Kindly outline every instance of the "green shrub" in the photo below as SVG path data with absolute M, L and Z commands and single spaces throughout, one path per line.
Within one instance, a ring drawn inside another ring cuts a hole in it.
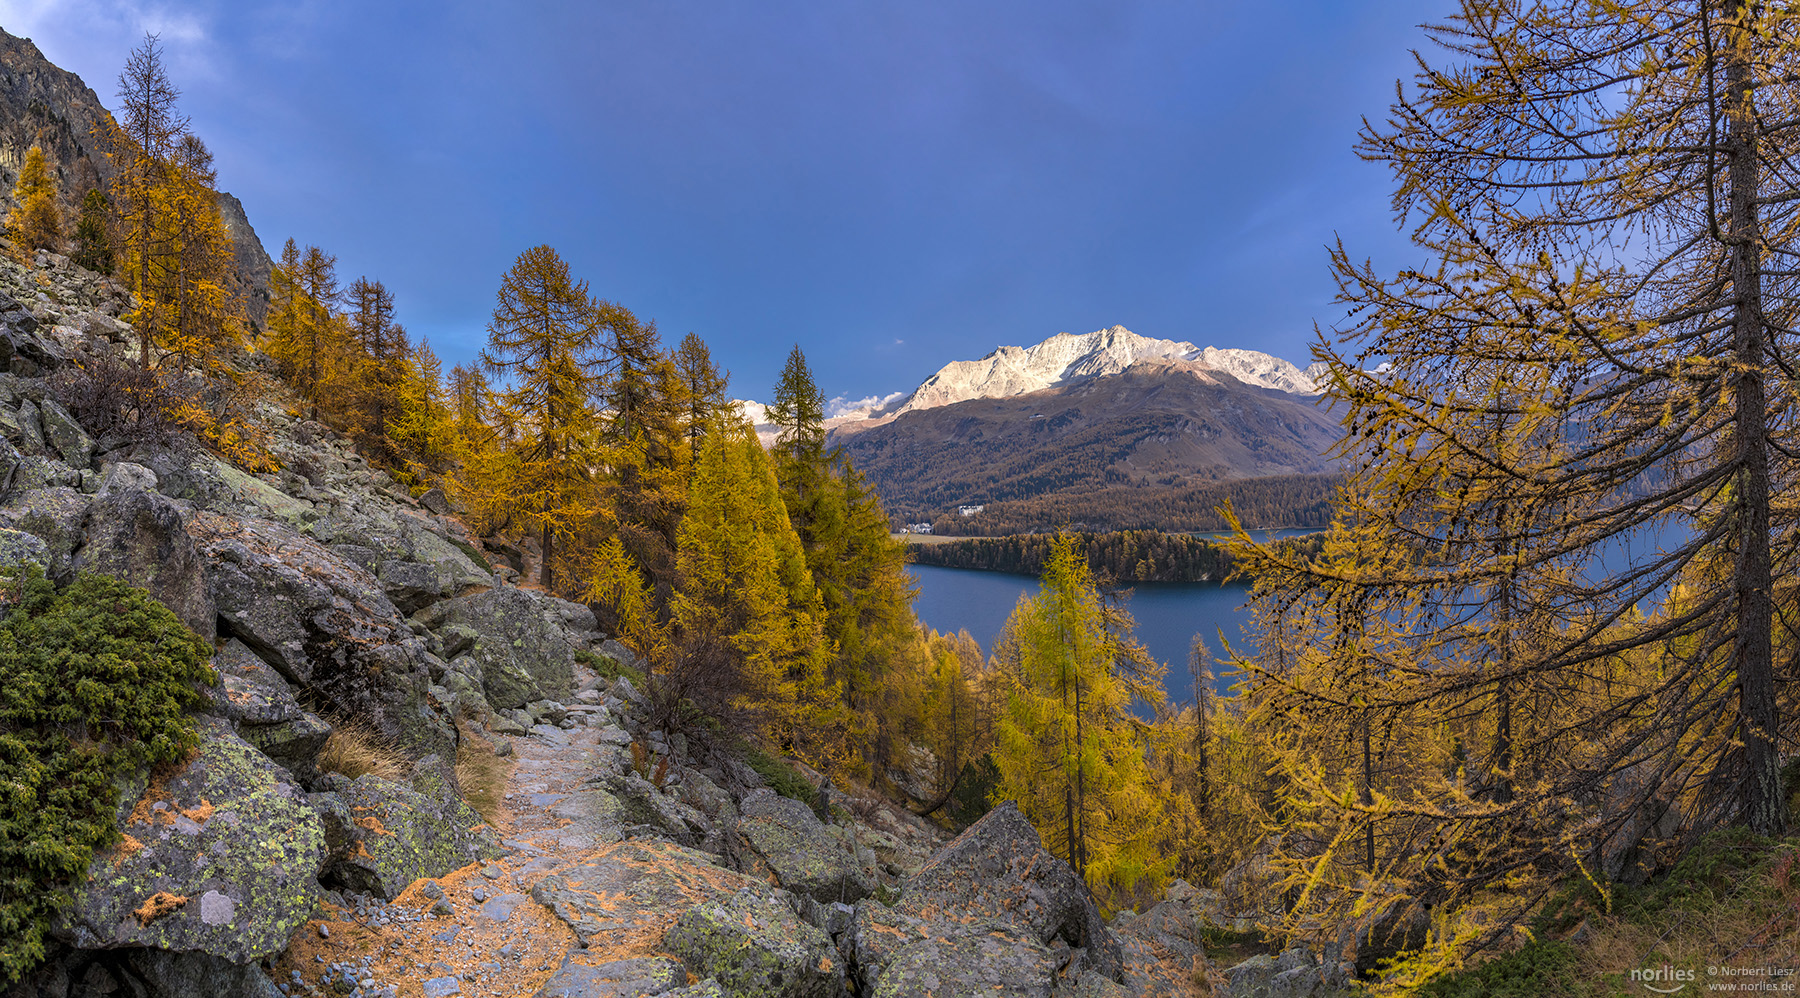
M 956 787 L 945 807 L 945 813 L 960 827 L 971 825 L 991 809 L 990 799 L 999 783 L 1000 775 L 991 755 L 983 755 L 980 759 L 966 763 L 960 772 Z
M 117 840 L 116 811 L 123 781 L 151 767 L 181 759 L 198 743 L 188 710 L 204 702 L 196 684 L 217 682 L 209 664 L 212 648 L 145 592 L 110 577 L 83 574 L 60 592 L 33 566 L 16 571 L 0 595 L 0 777 L 0 987 L 16 981 L 44 957 L 44 929 L 86 871 L 94 853 Z
M 467 556 L 479 567 L 484 571 L 491 573 L 493 569 L 491 564 L 481 551 L 472 545 L 454 538 L 449 538 L 450 542 Z
M 745 762 L 778 794 L 801 802 L 813 808 L 817 799 L 817 789 L 787 762 L 770 755 L 759 747 L 749 746 L 745 753 Z
M 1576 985 L 1579 960 L 1576 950 L 1568 943 L 1556 940 L 1537 940 L 1518 949 L 1468 969 L 1443 976 L 1428 983 L 1419 993 L 1430 998 L 1537 998 L 1544 995 L 1569 993 Z
M 644 689 L 645 679 L 641 671 L 625 665 L 610 656 L 599 655 L 585 650 L 579 650 L 574 653 L 574 658 L 592 668 L 598 675 L 608 679 L 626 678 L 640 691 Z

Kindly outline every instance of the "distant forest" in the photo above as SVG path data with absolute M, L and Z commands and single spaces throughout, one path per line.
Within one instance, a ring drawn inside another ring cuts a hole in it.
M 1085 554 L 1091 573 L 1102 582 L 1225 582 L 1236 566 L 1227 548 L 1190 535 L 1150 530 L 1133 530 L 1098 534 L 1084 533 L 1077 535 L 1076 550 Z M 1043 533 L 960 540 L 946 543 L 912 545 L 911 560 L 917 564 L 1038 576 L 1049 558 L 1056 535 Z M 1320 535 L 1310 535 L 1280 542 L 1301 547 L 1312 555 L 1320 548 Z
M 1228 499 L 1242 522 L 1255 527 L 1322 527 L 1330 524 L 1330 501 L 1342 475 L 1292 475 L 1242 479 L 1185 487 L 1134 486 L 1071 491 L 1033 498 L 988 503 L 981 512 L 964 518 L 953 510 L 932 520 L 934 534 L 957 536 L 999 536 L 1066 529 L 1080 532 L 1161 531 L 1180 533 L 1228 529 L 1228 525 L 1218 510 Z M 895 504 L 889 507 L 896 524 L 913 523 L 940 511 L 911 509 Z

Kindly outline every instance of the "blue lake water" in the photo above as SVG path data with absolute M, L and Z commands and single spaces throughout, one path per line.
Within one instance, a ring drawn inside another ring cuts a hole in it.
M 1165 683 L 1172 702 L 1185 702 L 1193 697 L 1188 671 L 1189 646 L 1195 634 L 1203 635 L 1208 651 L 1216 658 L 1222 654 L 1220 632 L 1235 650 L 1251 653 L 1255 646 L 1243 627 L 1249 616 L 1243 607 L 1249 592 L 1244 585 L 1142 583 L 1134 587 L 1128 606 L 1138 623 L 1136 636 L 1156 658 L 1170 668 Z M 906 569 L 918 583 L 919 595 L 914 607 L 919 619 L 942 634 L 965 629 L 988 653 L 1021 596 L 1035 595 L 1040 587 L 1037 578 L 993 572 L 912 565 Z M 1215 687 L 1222 690 L 1230 681 L 1218 675 L 1229 668 L 1214 664 Z
M 1201 635 L 1212 658 L 1216 691 L 1228 694 L 1230 665 L 1221 663 L 1224 641 L 1246 656 L 1255 652 L 1255 636 L 1248 631 L 1247 585 L 1147 583 L 1134 586 L 1128 605 L 1137 622 L 1136 636 L 1168 670 L 1165 685 L 1172 703 L 1188 702 L 1193 697 L 1188 665 L 1190 643 L 1196 634 Z M 1040 585 L 1035 577 L 911 564 L 907 570 L 919 585 L 915 611 L 922 622 L 944 634 L 966 629 L 987 653 L 1022 595 L 1035 595 Z M 1677 545 L 1689 537 L 1687 525 L 1657 523 L 1631 536 L 1600 545 L 1580 571 L 1589 580 L 1609 577 Z M 1315 532 L 1311 529 L 1252 530 L 1256 542 Z M 1639 603 L 1647 613 L 1666 591 L 1659 588 Z

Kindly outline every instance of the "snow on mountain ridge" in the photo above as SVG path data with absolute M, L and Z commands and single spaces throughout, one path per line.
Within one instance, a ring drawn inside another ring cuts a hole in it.
M 874 412 L 877 418 L 979 398 L 1008 397 L 1117 373 L 1142 360 L 1161 359 L 1188 362 L 1201 369 L 1223 372 L 1247 384 L 1301 394 L 1315 394 L 1317 390 L 1310 379 L 1291 363 L 1264 353 L 1240 349 L 1199 348 L 1191 342 L 1146 338 L 1117 325 L 1087 334 L 1059 333 L 1031 347 L 1002 346 L 979 360 L 951 362 L 927 379 L 913 393 Z
M 1318 394 L 1313 378 L 1286 360 L 1253 350 L 1196 346 L 1190 342 L 1143 337 L 1119 325 L 1085 334 L 1058 333 L 1030 347 L 1002 346 L 974 361 L 953 361 L 926 379 L 915 391 L 852 401 L 842 397 L 832 400 L 826 428 L 852 430 L 884 423 L 905 412 L 939 407 L 973 399 L 1011 397 L 1120 373 L 1143 361 L 1165 361 L 1187 366 L 1196 376 L 1210 381 L 1212 372 L 1224 373 L 1246 384 L 1302 395 Z M 737 401 L 740 411 L 755 425 L 766 443 L 775 433 L 763 404 L 752 401 Z

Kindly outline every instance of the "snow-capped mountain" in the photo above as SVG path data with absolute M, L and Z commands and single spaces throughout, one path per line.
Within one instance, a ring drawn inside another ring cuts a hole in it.
M 853 401 L 835 398 L 829 408 L 828 429 L 850 433 L 885 423 L 902 414 L 977 399 L 1009 398 L 1123 373 L 1135 364 L 1156 361 L 1187 369 L 1205 381 L 1214 373 L 1223 373 L 1246 385 L 1308 396 L 1320 392 L 1310 375 L 1319 365 L 1303 370 L 1285 360 L 1255 350 L 1195 346 L 1192 342 L 1147 338 L 1118 325 L 1086 334 L 1059 333 L 1030 347 L 1002 346 L 977 360 L 950 362 L 910 392 Z M 766 438 L 773 438 L 765 404 L 739 399 L 739 409 Z
M 832 400 L 826 422 L 832 446 L 841 447 L 902 522 L 937 519 L 965 505 L 995 504 L 1008 528 L 1050 529 L 1078 521 L 1129 527 L 1188 521 L 1196 508 L 1212 509 L 1220 483 L 1261 478 L 1279 482 L 1257 492 L 1260 514 L 1282 523 L 1289 498 L 1318 492 L 1282 478 L 1330 473 L 1336 465 L 1328 452 L 1341 431 L 1309 373 L 1266 353 L 1145 337 L 1116 326 L 1084 335 L 1061 333 L 1029 347 L 1002 346 L 980 359 L 947 364 L 909 393 L 882 398 Z M 764 404 L 744 400 L 738 405 L 767 445 L 776 438 Z
M 1246 384 L 1298 394 L 1316 394 L 1316 386 L 1300 369 L 1285 360 L 1252 350 L 1199 347 L 1190 342 L 1155 339 L 1136 334 L 1120 326 L 1085 334 L 1060 333 L 1030 347 L 1003 346 L 976 361 L 954 361 L 933 374 L 909 395 L 870 414 L 876 418 L 982 398 L 1006 398 L 1120 373 L 1134 364 L 1147 360 L 1179 361 L 1201 371 L 1225 373 Z

